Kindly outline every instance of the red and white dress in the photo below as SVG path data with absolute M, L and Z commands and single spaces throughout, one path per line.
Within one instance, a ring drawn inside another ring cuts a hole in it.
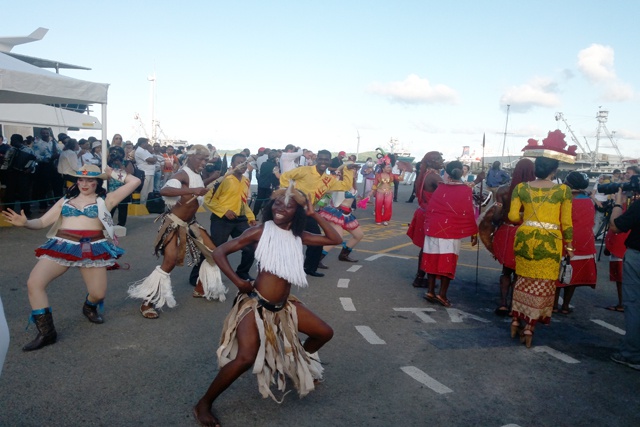
M 572 199 L 573 246 L 575 250 L 574 255 L 570 262 L 573 269 L 571 284 L 555 283 L 558 288 L 569 286 L 590 286 L 595 289 L 597 279 L 597 274 L 595 258 L 595 238 L 593 232 L 593 228 L 595 220 L 595 208 L 592 199 L 585 195 L 578 195 Z
M 423 246 L 423 254 L 420 268 L 428 274 L 443 276 L 454 279 L 462 238 L 477 234 L 478 230 L 474 215 L 473 197 L 472 190 L 462 183 L 440 183 L 430 200 L 425 212 L 424 223 L 425 236 Z

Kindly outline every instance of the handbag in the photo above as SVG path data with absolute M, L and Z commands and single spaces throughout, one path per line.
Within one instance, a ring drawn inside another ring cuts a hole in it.
M 568 254 L 561 259 L 559 278 L 559 282 L 563 284 L 570 284 L 572 276 L 573 270 L 572 266 L 570 263 L 570 259 Z

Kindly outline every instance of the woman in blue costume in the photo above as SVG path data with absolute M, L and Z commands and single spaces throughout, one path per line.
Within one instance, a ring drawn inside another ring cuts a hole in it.
M 351 262 L 356 262 L 358 261 L 349 257 L 353 249 L 363 238 L 364 234 L 356 218 L 353 214 L 352 207 L 356 191 L 353 187 L 352 191 L 327 193 L 330 203 L 321 208 L 319 215 L 326 219 L 341 236 L 344 230 L 353 236 L 347 241 L 342 241 L 342 248 L 338 258 L 340 261 Z M 331 247 L 325 246 L 323 249 L 321 261 L 326 255 Z M 342 173 L 342 167 L 335 172 L 340 178 Z M 329 268 L 320 262 L 319 268 Z
M 107 280 L 106 267 L 113 265 L 115 260 L 125 252 L 113 244 L 107 237 L 113 239 L 113 221 L 109 212 L 141 184 L 138 178 L 123 171 L 108 168 L 103 174 L 98 166 L 86 165 L 76 172 L 77 183 L 69 189 L 66 196 L 61 199 L 39 219 L 28 220 L 22 211 L 20 215 L 10 209 L 1 213 L 13 225 L 35 230 L 54 225 L 46 236 L 50 239 L 35 251 L 39 261 L 31 272 L 27 282 L 29 300 L 32 310 L 30 320 L 36 324 L 38 331 L 37 337 L 22 349 L 26 351 L 37 350 L 56 341 L 57 333 L 54 326 L 46 289 L 49 283 L 66 272 L 69 267 L 79 267 L 88 292 L 82 311 L 85 316 L 93 323 L 103 323 L 103 319 L 96 309 L 103 304 L 107 288 Z M 117 179 L 124 182 L 123 186 L 105 196 L 105 190 L 102 185 L 106 178 Z

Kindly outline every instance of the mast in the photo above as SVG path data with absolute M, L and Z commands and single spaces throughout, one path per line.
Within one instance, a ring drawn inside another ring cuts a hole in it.
M 150 131 L 151 139 L 151 144 L 155 143 L 157 139 L 156 125 L 155 114 L 155 95 L 156 79 L 155 70 L 152 75 L 147 77 L 147 81 L 151 82 L 150 101 L 151 133 Z
M 594 160 L 593 164 L 595 168 L 597 160 L 598 151 L 601 134 L 603 134 L 607 136 L 620 160 L 622 160 L 622 155 L 615 141 L 614 141 L 612 133 L 610 133 L 606 126 L 606 122 L 608 121 L 608 110 L 599 110 L 596 117 L 598 121 L 598 128 L 596 134 L 596 147 L 594 155 Z
M 357 129 L 357 140 L 356 157 L 356 161 L 357 161 L 359 156 L 360 138 L 359 132 Z
M 508 103 L 507 107 L 507 111 L 506 118 L 505 128 L 503 136 L 503 141 L 502 152 L 501 157 L 505 157 L 504 156 L 505 147 L 506 143 L 507 129 L 509 117 L 510 106 Z

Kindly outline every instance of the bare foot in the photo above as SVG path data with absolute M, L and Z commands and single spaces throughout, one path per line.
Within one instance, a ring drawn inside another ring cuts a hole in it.
M 219 420 L 213 415 L 211 411 L 211 407 L 204 403 L 198 402 L 193 409 L 194 416 L 196 420 L 201 426 L 210 427 L 221 427 Z

